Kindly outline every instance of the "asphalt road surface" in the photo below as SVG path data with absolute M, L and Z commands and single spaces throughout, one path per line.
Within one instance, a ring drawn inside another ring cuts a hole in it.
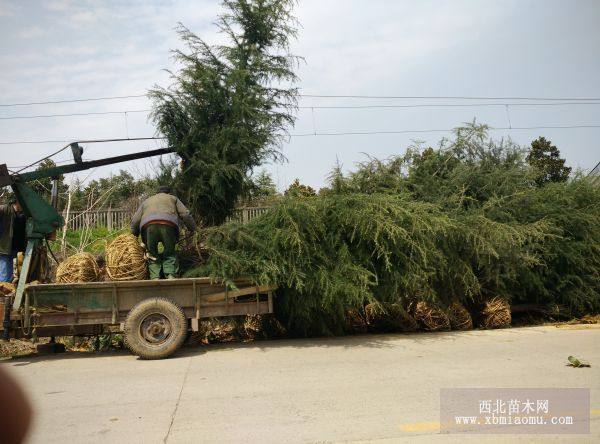
M 142 361 L 126 352 L 70 353 L 9 360 L 0 363 L 22 382 L 34 406 L 36 415 L 30 438 L 31 443 L 85 443 L 238 442 L 281 443 L 369 441 L 384 442 L 600 442 L 600 325 L 519 328 L 503 330 L 401 335 L 370 335 L 338 338 L 270 341 L 185 348 L 169 359 L 160 361 Z M 591 389 L 591 435 L 443 435 L 439 433 L 440 389 L 454 387 L 582 387 Z M 573 368 L 565 365 L 570 354 L 591 362 L 592 368 Z

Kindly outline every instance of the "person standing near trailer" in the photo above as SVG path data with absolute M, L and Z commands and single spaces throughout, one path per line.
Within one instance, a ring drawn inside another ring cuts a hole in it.
M 137 210 L 132 219 L 131 226 L 131 232 L 136 236 L 141 234 L 142 240 L 146 246 L 149 254 L 149 269 L 150 279 L 161 279 L 161 273 L 165 278 L 170 279 L 177 278 L 179 271 L 178 260 L 175 249 L 179 234 L 179 230 L 181 222 L 191 231 L 196 230 L 196 224 L 188 209 L 176 196 L 172 195 L 170 187 L 166 186 L 160 186 L 157 194 L 146 199 Z M 159 244 L 162 244 L 162 252 L 159 253 Z
M 16 256 L 18 252 L 24 252 L 26 245 L 26 217 L 20 205 L 16 199 L 12 199 L 8 204 L 0 205 L 0 281 L 5 282 L 12 282 L 13 278 L 13 260 Z

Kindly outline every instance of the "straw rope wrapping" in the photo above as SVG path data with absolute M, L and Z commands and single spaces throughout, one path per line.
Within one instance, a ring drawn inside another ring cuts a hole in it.
M 363 333 L 367 331 L 368 326 L 365 317 L 361 314 L 359 310 L 355 309 L 348 309 L 345 313 L 345 331 L 348 333 Z
M 58 265 L 56 272 L 56 282 L 61 283 L 90 282 L 97 281 L 99 280 L 99 267 L 94 257 L 90 253 L 84 252 L 77 253 L 69 257 Z
M 511 312 L 509 303 L 503 298 L 497 296 L 485 301 L 482 313 L 481 326 L 487 329 L 502 328 L 510 326 L 511 322 Z
M 371 302 L 365 306 L 365 313 L 367 322 L 370 327 L 377 331 L 396 331 L 411 332 L 417 330 L 417 324 L 415 320 L 399 303 L 377 302 Z
M 108 278 L 114 281 L 143 280 L 147 278 L 147 266 L 144 248 L 140 244 L 135 236 L 131 234 L 122 234 L 115 238 L 106 248 L 106 267 Z
M 443 310 L 424 301 L 416 302 L 414 309 L 414 317 L 418 324 L 426 331 L 433 331 L 450 330 L 450 321 L 448 315 Z
M 451 326 L 453 330 L 471 330 L 473 327 L 473 323 L 471 315 L 468 311 L 459 301 L 456 300 L 452 302 L 449 308 L 449 315 Z
M 15 285 L 11 283 L 7 282 L 0 282 L 0 295 L 8 295 L 15 291 Z

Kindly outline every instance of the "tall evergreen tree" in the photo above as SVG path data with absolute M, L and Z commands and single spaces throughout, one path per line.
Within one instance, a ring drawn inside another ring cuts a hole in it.
M 572 169 L 565 166 L 565 159 L 560 158 L 560 152 L 556 146 L 552 145 L 551 141 L 539 136 L 537 140 L 532 141 L 530 150 L 527 156 L 528 163 L 537 170 L 536 179 L 536 183 L 540 186 L 550 182 L 563 182 L 567 180 Z
M 192 210 L 207 225 L 220 224 L 232 211 L 236 202 L 251 185 L 251 175 L 253 170 L 267 160 L 277 160 L 281 158 L 280 146 L 289 126 L 293 125 L 297 99 L 297 88 L 293 87 L 296 77 L 294 69 L 300 59 L 289 52 L 289 41 L 296 35 L 295 20 L 292 14 L 293 0 L 223 0 L 225 12 L 218 18 L 217 27 L 229 40 L 229 45 L 210 45 L 181 24 L 177 30 L 188 51 L 174 50 L 174 58 L 182 67 L 178 73 L 172 75 L 173 85 L 167 89 L 156 87 L 149 93 L 154 101 L 152 118 L 160 131 L 183 159 L 182 171 L 175 179 L 176 189 Z

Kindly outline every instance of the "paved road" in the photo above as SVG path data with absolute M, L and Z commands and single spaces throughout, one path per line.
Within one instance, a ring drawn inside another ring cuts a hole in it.
M 440 387 L 591 387 L 592 434 L 567 437 L 569 441 L 598 442 L 600 432 L 600 326 L 587 326 L 518 328 L 505 330 L 403 335 L 373 335 L 325 339 L 270 341 L 183 349 L 173 358 L 161 361 L 142 361 L 124 352 L 92 354 L 76 353 L 11 360 L 1 364 L 23 382 L 36 408 L 37 417 L 30 439 L 31 443 L 157 442 L 244 442 L 277 443 L 353 441 L 412 442 L 449 441 L 452 437 L 438 434 Z M 485 439 L 497 441 L 565 441 L 565 436 L 504 435 Z M 566 357 L 571 354 L 590 360 L 593 368 L 577 369 L 565 366 Z M 481 442 L 482 436 L 455 436 L 454 442 Z

